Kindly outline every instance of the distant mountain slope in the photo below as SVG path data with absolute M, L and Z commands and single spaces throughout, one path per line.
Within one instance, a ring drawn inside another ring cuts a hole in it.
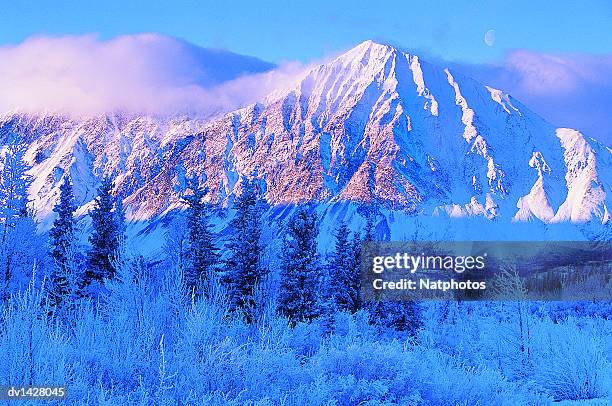
M 356 201 L 378 204 L 386 210 L 450 218 L 479 217 L 490 220 L 546 223 L 591 221 L 610 225 L 611 150 L 571 129 L 556 129 L 506 93 L 486 86 L 456 72 L 439 67 L 387 45 L 366 41 L 329 63 L 312 69 L 293 89 L 276 93 L 258 103 L 211 120 L 180 117 L 169 119 L 132 115 L 117 115 L 80 119 L 41 114 L 35 115 L 12 113 L 0 116 L 0 144 L 8 132 L 16 132 L 30 143 L 28 158 L 33 162 L 35 182 L 30 191 L 39 217 L 47 224 L 63 177 L 69 170 L 75 183 L 81 214 L 89 208 L 99 178 L 104 174 L 116 176 L 116 192 L 124 198 L 131 220 L 149 220 L 181 206 L 178 196 L 187 174 L 197 173 L 210 189 L 209 200 L 225 205 L 239 191 L 242 177 L 257 177 L 271 205 L 310 202 L 327 203 Z

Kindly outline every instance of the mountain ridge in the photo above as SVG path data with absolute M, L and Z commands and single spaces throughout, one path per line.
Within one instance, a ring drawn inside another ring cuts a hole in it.
M 555 128 L 505 92 L 481 84 L 459 72 L 436 66 L 391 46 L 367 40 L 331 61 L 313 68 L 293 87 L 276 93 L 262 101 L 211 119 L 186 117 L 166 118 L 119 114 L 80 119 L 52 115 L 5 114 L 0 117 L 0 135 L 15 131 L 29 143 L 28 158 L 32 163 L 35 182 L 30 191 L 39 219 L 48 227 L 60 183 L 68 170 L 74 179 L 80 215 L 86 213 L 95 194 L 96 181 L 105 174 L 116 177 L 115 192 L 124 199 L 130 220 L 145 221 L 183 207 L 179 197 L 186 176 L 195 172 L 210 190 L 207 200 L 226 206 L 239 191 L 243 177 L 256 177 L 271 205 L 348 202 L 380 205 L 388 209 L 429 216 L 472 217 L 519 222 L 537 221 L 545 223 L 593 221 L 609 225 L 610 150 L 575 130 Z

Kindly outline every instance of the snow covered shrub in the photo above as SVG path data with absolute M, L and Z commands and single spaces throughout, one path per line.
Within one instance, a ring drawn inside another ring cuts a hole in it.
M 45 303 L 43 291 L 34 288 L 34 277 L 25 291 L 14 293 L 6 306 L 1 307 L 0 320 L 0 381 L 4 384 L 21 384 L 31 382 L 47 381 L 52 378 L 56 382 L 62 382 L 69 379 L 69 338 L 61 326 L 47 317 L 47 307 Z
M 595 399 L 603 397 L 611 394 L 609 385 L 612 381 L 612 364 L 608 358 L 609 354 L 605 341 L 610 341 L 610 334 L 604 335 L 590 325 L 581 326 L 576 319 L 568 319 L 563 322 L 557 324 L 550 321 L 542 321 L 534 338 L 533 361 L 533 380 L 557 400 Z
M 605 398 L 611 383 L 612 321 L 601 318 L 581 317 L 552 321 L 547 315 L 547 304 L 526 304 L 518 308 L 515 303 L 426 303 L 421 306 L 422 325 L 414 338 L 410 333 L 372 325 L 367 311 L 333 313 L 333 331 L 326 332 L 323 319 L 293 323 L 277 314 L 274 303 L 263 301 L 256 318 L 248 321 L 232 313 L 224 287 L 211 279 L 207 297 L 186 296 L 180 271 L 157 268 L 138 259 L 118 262 L 116 277 L 106 282 L 96 302 L 85 296 L 61 313 L 48 312 L 48 295 L 33 278 L 28 290 L 13 296 L 9 304 L 0 304 L 0 382 L 21 383 L 52 377 L 54 382 L 68 384 L 71 404 L 114 404 L 165 405 L 185 404 L 262 405 L 547 405 L 554 399 Z
M 412 352 L 412 361 L 408 367 L 402 369 L 396 381 L 397 386 L 415 388 L 424 400 L 423 404 L 448 405 L 541 405 L 549 404 L 549 399 L 543 391 L 537 391 L 534 387 L 518 382 L 509 382 L 497 371 L 486 368 L 468 367 L 462 364 L 461 360 L 447 355 L 435 350 L 427 350 L 416 346 Z

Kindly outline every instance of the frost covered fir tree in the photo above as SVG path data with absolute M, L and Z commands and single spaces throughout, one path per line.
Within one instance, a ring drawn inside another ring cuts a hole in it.
M 75 242 L 75 224 L 74 213 L 76 209 L 74 202 L 73 188 L 70 177 L 66 176 L 60 188 L 60 198 L 53 211 L 59 216 L 54 221 L 50 233 L 50 244 L 51 246 L 50 255 L 54 262 L 50 282 L 51 286 L 50 291 L 51 306 L 61 307 L 63 300 L 68 300 L 74 291 L 74 279 L 76 270 L 74 266 Z
M 2 204 L 0 207 L 0 217 L 3 221 L 2 232 L 2 238 L 5 238 L 17 219 L 28 217 L 28 203 L 27 190 L 32 182 L 31 176 L 26 173 L 31 168 L 26 162 L 24 158 L 26 150 L 26 146 L 15 140 L 7 146 L 4 156 L 2 170 L 0 178 L 0 196 Z
M 334 307 L 337 311 L 341 311 L 356 312 L 360 307 L 360 285 L 359 260 L 359 254 L 361 243 L 358 233 L 351 239 L 349 230 L 345 223 L 341 223 L 336 232 L 335 239 L 336 241 L 334 251 L 330 254 L 327 265 L 328 283 L 326 284 L 329 298 L 332 302 Z
M 17 288 L 27 282 L 36 262 L 35 250 L 38 243 L 36 233 L 35 223 L 28 208 L 28 198 L 27 191 L 32 181 L 31 177 L 27 173 L 30 167 L 25 160 L 26 145 L 15 139 L 8 144 L 3 156 L 3 163 L 0 175 L 0 255 L 3 285 L 2 290 L 2 296 L 5 300 L 10 293 L 12 283 Z
M 116 200 L 112 194 L 112 180 L 108 177 L 104 177 L 98 191 L 98 195 L 95 202 L 95 207 L 91 213 L 93 232 L 89 239 L 91 246 L 87 256 L 87 267 L 83 279 L 81 283 L 82 287 L 87 287 L 93 282 L 97 282 L 101 283 L 106 279 L 112 279 L 116 273 L 116 263 L 118 256 L 120 245 L 124 237 L 123 233 L 124 225 L 119 223 L 122 219 L 115 214 Z
M 259 197 L 254 180 L 245 180 L 243 184 L 241 195 L 237 199 L 235 205 L 236 215 L 230 223 L 232 234 L 226 247 L 229 253 L 225 265 L 226 272 L 224 280 L 228 287 L 230 302 L 232 309 L 244 312 L 247 321 L 252 321 L 256 307 L 256 291 L 267 274 L 267 269 L 263 263 L 263 256 L 264 248 L 261 240 L 262 236 L 262 220 L 263 203 Z
M 281 287 L 278 300 L 278 312 L 288 318 L 294 324 L 302 321 L 311 320 L 319 315 L 318 302 L 318 291 L 320 284 L 320 278 L 321 266 L 317 246 L 318 226 L 316 213 L 308 213 L 307 208 L 301 207 L 288 222 L 283 247 L 283 252 L 281 260 Z
M 218 250 L 215 245 L 213 239 L 213 235 L 209 221 L 209 205 L 202 200 L 208 191 L 201 187 L 196 176 L 187 179 L 187 188 L 192 192 L 189 194 L 184 194 L 182 198 L 188 205 L 187 212 L 188 242 L 186 258 L 186 264 L 183 277 L 185 286 L 188 294 L 198 296 L 206 293 L 206 288 L 217 267 L 219 260 Z

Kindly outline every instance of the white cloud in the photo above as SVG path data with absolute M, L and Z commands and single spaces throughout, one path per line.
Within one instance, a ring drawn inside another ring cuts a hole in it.
M 153 34 L 142 34 L 119 37 L 104 41 L 92 35 L 60 37 L 33 37 L 17 45 L 0 47 L 0 111 L 18 109 L 29 111 L 60 111 L 73 114 L 96 114 L 120 110 L 140 113 L 169 114 L 177 112 L 188 112 L 206 114 L 230 110 L 261 99 L 277 87 L 290 85 L 306 68 L 298 63 L 286 63 L 276 66 L 253 58 L 240 56 L 226 51 L 203 49 L 174 38 Z
M 506 66 L 514 75 L 520 86 L 534 93 L 555 94 L 574 93 L 584 86 L 611 86 L 610 74 L 612 70 L 612 56 L 601 56 L 574 54 L 560 55 L 539 53 L 525 50 L 517 50 L 508 54 L 505 61 Z
M 506 91 L 537 113 L 556 126 L 574 128 L 584 132 L 588 136 L 594 137 L 609 146 L 612 141 L 612 128 L 608 124 L 612 111 L 612 55 L 597 55 L 576 53 L 570 54 L 559 54 L 543 53 L 527 50 L 514 50 L 506 55 L 504 59 L 496 64 L 486 65 L 477 65 L 462 63 L 452 64 L 456 69 L 473 77 L 481 82 Z

